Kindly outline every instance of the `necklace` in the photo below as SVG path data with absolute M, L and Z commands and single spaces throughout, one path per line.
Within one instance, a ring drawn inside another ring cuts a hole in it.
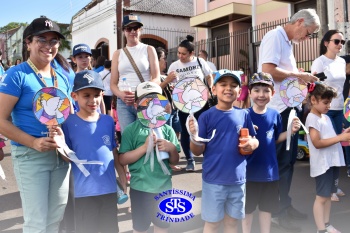
M 35 73 L 36 75 L 39 79 L 45 86 L 46 88 L 47 86 L 45 79 L 42 76 L 37 68 L 29 58 L 27 61 L 28 64 L 32 69 Z M 53 79 L 54 87 L 58 88 L 58 82 L 56 73 L 54 69 L 50 66 L 50 72 Z

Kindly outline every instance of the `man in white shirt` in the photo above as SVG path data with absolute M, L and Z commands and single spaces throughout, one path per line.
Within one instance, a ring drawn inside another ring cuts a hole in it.
M 297 67 L 295 58 L 293 52 L 293 43 L 298 43 L 307 39 L 314 33 L 318 31 L 320 27 L 320 20 L 314 9 L 303 9 L 294 14 L 288 23 L 283 27 L 279 26 L 266 34 L 262 40 L 259 51 L 259 59 L 258 72 L 264 72 L 272 74 L 275 84 L 275 90 L 279 90 L 281 82 L 286 78 L 292 76 L 297 77 L 307 82 L 316 82 L 318 78 L 309 73 L 303 72 L 299 72 Z M 297 136 L 292 138 L 290 151 L 286 151 L 286 142 L 280 143 L 276 145 L 276 151 L 279 168 L 279 177 L 280 209 L 273 219 L 273 223 L 277 224 L 282 228 L 290 232 L 301 232 L 301 228 L 291 223 L 289 219 L 305 219 L 308 215 L 298 212 L 292 205 L 292 200 L 289 194 L 292 180 L 294 165 L 296 160 L 297 144 Z M 292 108 L 288 108 L 283 102 L 278 91 L 277 91 L 267 106 L 278 111 L 281 115 L 282 119 L 283 131 L 287 130 L 288 117 Z
M 208 53 L 204 50 L 200 50 L 200 53 L 199 51 L 198 57 L 200 57 L 204 59 L 207 63 L 210 68 L 213 72 L 216 71 L 217 71 L 217 69 L 214 63 L 211 62 L 207 60 L 208 58 Z

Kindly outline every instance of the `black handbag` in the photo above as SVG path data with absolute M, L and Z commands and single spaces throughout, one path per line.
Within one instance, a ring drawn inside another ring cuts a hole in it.
M 205 76 L 204 72 L 202 68 L 202 64 L 200 62 L 198 57 L 197 56 L 197 61 L 200 67 L 204 77 L 204 82 L 208 89 L 210 97 L 209 95 L 209 97 L 207 103 L 208 101 L 209 108 L 214 106 L 217 105 L 218 101 L 216 96 L 212 94 L 211 88 L 209 86 L 205 77 Z

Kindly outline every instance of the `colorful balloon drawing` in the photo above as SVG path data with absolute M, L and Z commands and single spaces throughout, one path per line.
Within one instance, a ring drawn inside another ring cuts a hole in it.
M 201 80 L 196 77 L 188 77 L 179 81 L 175 86 L 173 90 L 172 95 L 173 102 L 176 108 L 183 112 L 187 113 L 191 112 L 194 113 L 198 111 L 204 107 L 208 99 L 208 91 L 207 87 Z
M 289 107 L 295 107 L 301 104 L 306 97 L 308 92 L 306 83 L 302 80 L 296 77 L 289 77 L 285 79 L 281 82 L 280 89 L 280 94 L 281 98 L 285 105 Z
M 344 103 L 343 113 L 345 118 L 346 118 L 346 120 L 350 122 L 350 98 L 347 98 Z
M 152 128 L 157 128 L 162 126 L 166 123 L 170 116 L 171 109 L 168 101 L 165 96 L 159 94 L 153 93 L 155 94 L 149 94 L 142 98 L 139 103 L 137 110 L 137 116 L 141 123 L 145 126 L 154 129 Z M 169 114 L 167 111 L 166 113 L 167 105 L 169 108 Z
M 54 87 L 44 87 L 37 92 L 34 96 L 33 101 L 33 111 L 36 118 L 42 123 L 46 125 L 58 125 L 63 123 L 68 117 L 70 113 L 70 102 L 68 97 L 60 90 Z

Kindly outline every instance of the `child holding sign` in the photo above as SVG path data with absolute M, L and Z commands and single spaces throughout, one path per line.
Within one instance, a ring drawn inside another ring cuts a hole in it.
M 194 119 L 190 117 L 189 124 L 189 133 L 191 137 L 190 147 L 193 154 L 198 156 L 203 154 L 204 158 L 203 164 L 202 211 L 202 219 L 205 221 L 204 232 L 218 232 L 221 222 L 224 222 L 224 231 L 235 233 L 238 231 L 238 219 L 244 219 L 245 193 L 246 169 L 246 157 L 239 153 L 239 147 L 246 152 L 250 152 L 256 149 L 259 143 L 254 137 L 256 133 L 249 115 L 246 110 L 235 108 L 231 106 L 239 93 L 241 84 L 239 78 L 229 70 L 220 70 L 215 73 L 213 92 L 218 97 L 218 104 L 201 114 L 199 118 L 198 125 L 199 129 L 196 129 Z M 239 140 L 241 128 L 248 128 L 251 136 L 244 144 L 239 145 Z M 210 142 L 203 143 L 194 140 L 199 137 L 203 138 L 210 138 L 216 128 L 216 133 Z
M 171 175 L 165 174 L 160 162 L 154 159 L 152 167 L 152 159 L 147 159 L 147 154 L 150 138 L 149 134 L 150 128 L 144 125 L 145 118 L 141 119 L 128 125 L 123 132 L 119 158 L 121 165 L 129 165 L 129 170 L 131 174 L 130 189 L 130 195 L 132 214 L 133 230 L 139 232 L 146 232 L 153 221 L 155 232 L 159 232 L 166 229 L 170 226 L 169 222 L 163 221 L 156 216 L 158 209 L 158 203 L 154 200 L 154 196 L 164 191 L 172 188 Z M 171 171 L 169 164 L 176 165 L 179 159 L 180 146 L 175 133 L 171 127 L 165 124 L 166 120 L 163 125 L 158 128 L 163 134 L 164 139 L 156 139 L 155 135 L 151 134 L 153 138 L 152 151 L 154 147 L 158 146 L 159 150 L 169 154 L 169 158 L 161 161 L 169 172 Z M 160 86 L 152 82 L 143 82 L 137 86 L 135 94 L 135 101 L 138 106 L 143 99 L 143 97 L 152 93 L 162 94 L 162 90 Z M 158 124 L 156 118 L 152 118 Z M 156 113 L 161 114 L 161 112 Z
M 116 168 L 122 184 L 124 191 L 126 191 L 126 176 L 123 168 L 118 162 L 116 141 L 114 139 L 115 131 L 114 126 L 114 122 L 111 116 L 101 114 L 97 112 L 101 102 L 104 88 L 102 81 L 98 73 L 89 70 L 85 70 L 76 74 L 74 81 L 74 85 L 72 95 L 73 99 L 79 104 L 80 110 L 75 114 L 70 115 L 62 127 L 68 147 L 75 152 L 79 160 L 95 160 L 102 161 L 104 165 L 84 165 L 91 175 L 85 176 L 78 168 L 76 164 L 72 164 L 72 170 L 74 175 L 75 207 L 76 233 L 95 232 L 118 232 L 118 226 L 116 206 L 117 202 L 117 186 L 115 168 Z

